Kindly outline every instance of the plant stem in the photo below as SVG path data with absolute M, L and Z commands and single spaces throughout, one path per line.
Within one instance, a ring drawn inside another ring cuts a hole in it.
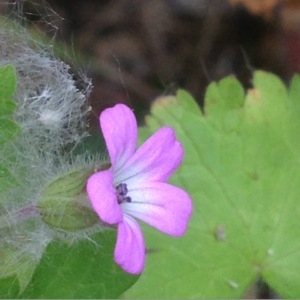
M 27 219 L 39 216 L 40 212 L 38 208 L 34 206 L 31 206 L 23 208 L 21 210 L 10 212 L 5 215 L 0 216 L 0 229 L 7 228 L 11 226 L 12 225 L 18 224 L 22 222 L 27 220 Z

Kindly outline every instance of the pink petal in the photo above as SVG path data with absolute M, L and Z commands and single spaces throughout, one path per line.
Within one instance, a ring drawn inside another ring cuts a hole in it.
M 111 170 L 104 170 L 94 174 L 88 179 L 86 189 L 92 206 L 95 211 L 103 222 L 110 224 L 116 224 L 122 221 L 123 215 L 121 208 L 117 200 L 116 191 L 113 185 L 113 175 Z
M 163 232 L 173 236 L 179 236 L 185 233 L 192 211 L 192 200 L 186 192 L 179 188 L 166 183 L 156 182 L 150 182 L 148 183 L 140 184 L 136 186 L 130 186 L 128 194 L 131 198 L 133 202 L 121 204 L 124 213 L 140 219 L 145 222 Z
M 146 140 L 126 164 L 115 175 L 117 182 L 125 182 L 129 184 L 132 181 L 136 183 L 138 182 L 151 181 L 167 181 L 180 164 L 183 158 L 183 149 L 180 143 L 176 139 L 175 133 L 173 129 L 168 127 L 163 127 Z
M 134 152 L 136 148 L 137 138 L 137 125 L 135 117 L 131 109 L 123 104 L 118 104 L 113 107 L 106 109 L 101 113 L 99 121 L 106 144 L 113 169 L 117 170 L 131 157 Z
M 144 239 L 141 230 L 139 226 L 135 220 L 129 216 L 124 215 L 124 222 L 119 223 L 118 228 L 117 241 L 114 255 L 116 263 L 120 265 L 126 272 L 133 274 L 140 274 L 143 270 L 145 262 L 145 248 Z

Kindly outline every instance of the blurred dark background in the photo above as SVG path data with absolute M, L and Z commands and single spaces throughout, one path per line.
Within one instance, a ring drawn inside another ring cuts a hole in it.
M 211 81 L 218 80 L 226 75 L 233 74 L 240 79 L 246 88 L 251 86 L 251 77 L 254 69 L 262 69 L 276 73 L 287 82 L 294 72 L 300 72 L 300 0 L 294 0 L 84 0 L 51 0 L 21 1 L 13 0 L 14 8 L 19 1 L 19 9 L 24 11 L 23 18 L 35 30 L 42 30 L 47 34 L 53 43 L 60 43 L 70 50 L 65 50 L 61 57 L 78 70 L 82 70 L 87 76 L 92 78 L 94 87 L 91 97 L 91 101 L 95 115 L 104 108 L 116 102 L 123 102 L 133 107 L 142 114 L 148 110 L 151 102 L 159 95 L 174 93 L 178 87 L 188 90 L 202 106 L 205 89 Z M 8 4 L 7 10 L 12 14 Z

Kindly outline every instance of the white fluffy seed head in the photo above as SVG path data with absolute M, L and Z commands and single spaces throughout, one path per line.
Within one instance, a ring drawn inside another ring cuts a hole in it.
M 63 238 L 61 233 L 57 235 L 54 230 L 50 228 L 39 220 L 27 228 L 17 225 L 15 212 L 24 207 L 35 205 L 44 189 L 54 178 L 79 167 L 92 163 L 97 158 L 75 157 L 68 150 L 80 143 L 84 137 L 88 135 L 87 128 L 87 117 L 90 110 L 87 99 L 91 89 L 91 82 L 84 77 L 85 89 L 79 90 L 67 64 L 56 58 L 32 38 L 25 29 L 17 26 L 0 24 L 0 66 L 11 64 L 15 66 L 17 77 L 17 86 L 14 98 L 18 105 L 13 117 L 20 126 L 22 131 L 15 140 L 0 147 L 0 162 L 5 163 L 16 180 L 18 185 L 6 192 L 0 191 L 0 216 L 6 214 L 11 225 L 11 229 L 5 231 L 5 239 L 0 240 L 0 250 L 4 243 L 9 243 L 20 251 L 16 255 L 20 255 L 24 252 L 38 260 L 49 241 L 56 237 Z M 79 238 L 86 238 L 88 231 L 73 233 L 71 240 L 75 240 Z
M 49 173 L 57 173 L 57 164 L 70 161 L 70 156 L 65 149 L 70 149 L 88 135 L 87 130 L 87 117 L 89 110 L 87 98 L 91 88 L 91 83 L 87 82 L 86 90 L 81 91 L 77 88 L 70 72 L 69 66 L 54 57 L 31 39 L 27 32 L 21 29 L 17 32 L 13 29 L 0 26 L 0 65 L 11 64 L 15 66 L 17 77 L 17 85 L 15 99 L 18 105 L 14 115 L 15 121 L 20 125 L 22 132 L 10 147 L 13 147 L 13 152 L 17 153 L 17 163 L 13 162 L 12 169 L 13 174 L 18 178 L 23 174 L 22 186 L 26 189 L 32 189 L 49 178 Z M 24 179 L 24 172 L 31 175 Z M 21 195 L 28 194 L 23 191 Z
M 15 66 L 17 72 L 18 84 L 15 99 L 18 103 L 18 107 L 15 114 L 16 121 L 21 124 L 24 134 L 30 135 L 30 139 L 36 144 L 48 149 L 57 151 L 68 144 L 79 140 L 85 136 L 86 119 L 88 111 L 88 106 L 86 102 L 86 95 L 90 92 L 90 82 L 84 91 L 79 91 L 76 86 L 71 74 L 68 66 L 61 61 L 57 60 L 43 52 L 37 46 L 35 49 L 31 48 L 29 43 L 24 42 L 21 35 L 18 36 L 19 41 L 13 44 L 5 42 L 10 36 L 14 32 L 7 32 L 0 28 L 0 50 L 7 54 L 0 56 L 0 65 L 11 63 Z M 47 135 L 47 141 L 44 140 Z

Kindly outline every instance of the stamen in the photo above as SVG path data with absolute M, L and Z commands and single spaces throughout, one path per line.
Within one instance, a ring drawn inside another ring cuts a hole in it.
M 120 196 L 124 196 L 126 195 L 128 191 L 127 186 L 125 183 L 122 183 L 120 184 L 116 187 L 117 191 Z
M 125 183 L 121 183 L 116 187 L 117 195 L 117 199 L 119 204 L 126 202 L 128 203 L 132 201 L 131 198 L 132 197 L 127 196 L 128 190 L 127 185 Z
M 123 201 L 127 201 L 125 202 L 129 203 L 133 200 L 130 199 L 132 198 L 128 196 L 124 198 Z

